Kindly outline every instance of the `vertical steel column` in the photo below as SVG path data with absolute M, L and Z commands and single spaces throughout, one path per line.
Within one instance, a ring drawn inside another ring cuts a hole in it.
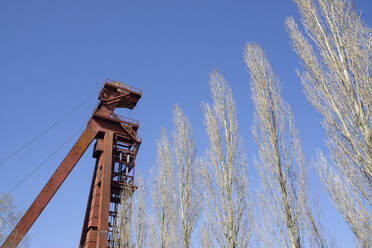
M 135 190 L 133 185 L 134 175 L 135 157 L 141 141 L 137 136 L 137 132 L 139 125 L 138 121 L 126 118 L 122 119 L 116 114 L 112 112 L 117 108 L 122 108 L 133 109 L 142 95 L 142 91 L 124 84 L 114 81 L 106 80 L 104 86 L 100 92 L 99 97 L 100 101 L 93 113 L 87 127 L 83 133 L 49 180 L 25 214 L 5 241 L 0 248 L 15 248 L 22 239 L 64 181 L 88 147 L 94 138 L 97 138 L 97 148 L 93 156 L 97 159 L 90 190 L 80 243 L 80 247 L 85 248 L 108 248 L 108 234 L 113 231 L 111 225 L 115 225 L 113 218 L 117 218 L 117 208 L 120 198 L 119 194 L 122 186 L 128 184 Z M 120 135 L 122 150 L 113 152 L 114 140 L 114 135 Z M 123 161 L 121 160 L 122 152 L 125 152 L 127 160 Z M 119 163 L 120 170 L 115 171 L 115 163 Z M 119 153 L 120 161 L 116 160 Z M 125 171 L 121 170 L 125 164 Z M 132 176 L 128 175 L 132 169 Z M 135 148 L 131 150 L 134 144 Z M 114 205 L 114 209 L 110 209 Z
M 97 158 L 95 166 L 91 183 L 90 191 L 86 209 L 86 212 L 84 220 L 80 242 L 80 248 L 86 248 L 90 246 L 88 245 L 90 244 L 86 245 L 87 235 L 91 232 L 96 231 L 96 229 L 94 230 L 89 230 L 97 227 L 92 225 L 91 224 L 91 212 L 92 204 L 95 205 L 95 197 L 94 195 L 96 188 L 95 189 L 96 177 L 99 163 L 99 159 Z M 92 244 L 92 247 L 95 248 L 95 244 L 96 243 Z
M 97 248 L 107 247 L 108 231 L 109 214 L 110 208 L 111 186 L 112 157 L 113 145 L 113 132 L 106 131 L 104 138 L 104 147 L 103 156 L 104 156 L 102 168 L 101 183 L 100 206 L 99 213 L 99 217 L 97 239 Z

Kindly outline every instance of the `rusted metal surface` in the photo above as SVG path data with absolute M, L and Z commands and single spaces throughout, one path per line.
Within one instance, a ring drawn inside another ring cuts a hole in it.
M 133 109 L 136 105 L 142 94 L 141 90 L 135 90 L 124 84 L 117 82 L 106 80 L 104 86 L 99 94 L 99 99 L 100 101 L 93 115 L 97 113 L 106 117 L 110 117 L 110 116 L 116 108 L 124 108 Z
M 15 248 L 23 238 L 38 217 L 69 174 L 86 150 L 92 141 L 95 137 L 97 132 L 96 127 L 92 122 L 83 133 L 59 166 L 37 197 L 19 222 L 3 244 L 2 244 L 1 248 Z
M 139 122 L 129 118 L 124 118 L 114 113 L 115 108 L 126 108 L 133 109 L 141 97 L 142 91 L 115 81 L 106 80 L 98 99 L 100 100 L 89 121 L 86 129 L 40 193 L 7 239 L 0 248 L 14 248 L 19 243 L 46 206 L 88 147 L 93 139 L 97 140 L 92 154 L 96 161 L 87 204 L 85 217 L 79 247 L 84 248 L 116 248 L 119 235 L 116 229 L 118 212 L 120 201 L 120 193 L 123 188 L 131 188 L 133 192 L 137 189 L 134 183 L 134 173 L 136 156 L 141 142 L 136 133 L 139 127 Z
M 107 247 L 111 248 L 118 247 L 118 240 L 120 235 L 118 231 L 118 211 L 120 203 L 120 194 L 123 187 L 132 188 L 133 192 L 137 189 L 134 183 L 134 172 L 136 155 L 141 142 L 137 135 L 137 131 L 139 127 L 139 122 L 133 119 L 124 117 L 114 113 L 115 108 L 134 108 L 138 100 L 141 96 L 141 91 L 133 91 L 133 89 L 117 82 L 106 81 L 103 90 L 101 90 L 99 99 L 101 100 L 93 114 L 91 120 L 96 122 L 99 127 L 99 132 L 93 153 L 93 157 L 97 159 L 95 172 L 90 191 L 80 243 L 80 247 L 86 248 Z
M 128 85 L 120 82 L 109 79 L 106 79 L 105 81 L 105 85 L 106 84 L 114 85 L 119 87 L 119 90 L 125 89 L 126 92 L 128 90 L 134 92 L 140 95 L 142 94 L 142 90 L 138 88 L 131 86 Z
M 108 229 L 108 224 L 110 207 L 111 187 L 111 180 L 112 160 L 113 138 L 113 132 L 106 132 L 104 138 L 104 147 L 103 156 L 104 156 L 102 168 L 101 183 L 101 188 L 100 186 L 101 191 L 100 204 L 98 224 L 97 247 L 107 247 Z

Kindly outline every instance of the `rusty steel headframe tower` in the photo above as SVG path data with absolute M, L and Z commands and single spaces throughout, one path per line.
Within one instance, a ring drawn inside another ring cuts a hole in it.
M 119 230 L 120 214 L 128 215 L 131 210 L 131 197 L 136 188 L 134 184 L 134 176 L 136 156 L 141 143 L 137 135 L 137 131 L 139 127 L 139 122 L 129 118 L 120 116 L 114 113 L 115 108 L 124 108 L 133 109 L 142 95 L 142 91 L 118 82 L 106 80 L 98 98 L 99 102 L 90 119 L 86 128 L 32 204 L 2 245 L 1 248 L 13 248 L 17 246 L 69 174 L 94 139 L 95 141 L 93 156 L 96 160 L 82 231 L 79 248 L 121 248 L 125 246 L 119 244 L 120 234 L 124 233 Z M 120 194 L 124 190 L 130 194 Z M 120 199 L 125 195 L 125 199 Z

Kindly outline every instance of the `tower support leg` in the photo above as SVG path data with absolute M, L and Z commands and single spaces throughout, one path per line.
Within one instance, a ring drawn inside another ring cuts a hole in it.
M 108 226 L 110 206 L 111 188 L 111 181 L 112 161 L 113 139 L 113 132 L 106 132 L 104 138 L 104 148 L 103 157 L 104 155 L 103 161 L 101 181 L 100 207 L 99 212 L 98 232 L 97 237 L 97 248 L 107 247 L 108 231 Z
M 23 238 L 32 225 L 38 217 L 49 202 L 81 157 L 96 135 L 97 131 L 90 123 L 83 133 L 54 173 L 37 197 L 21 219 L 8 237 L 2 245 L 1 248 L 15 248 Z

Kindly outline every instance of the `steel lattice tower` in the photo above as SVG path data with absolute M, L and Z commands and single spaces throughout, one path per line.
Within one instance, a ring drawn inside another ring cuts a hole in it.
M 136 188 L 134 184 L 134 177 L 136 156 L 141 143 L 137 135 L 137 131 L 139 127 L 139 122 L 135 120 L 115 114 L 114 110 L 118 108 L 134 109 L 142 94 L 141 90 L 107 79 L 98 97 L 99 102 L 90 119 L 84 131 L 57 169 L 3 244 L 0 248 L 12 248 L 16 247 L 36 220 L 94 139 L 95 141 L 93 156 L 96 160 L 86 210 L 79 248 L 121 248 L 130 246 L 130 243 L 120 243 L 119 240 L 126 240 L 125 235 L 129 235 L 132 200 L 132 196 Z
M 94 248 L 106 241 L 109 248 L 124 247 L 119 243 L 120 237 L 126 232 L 120 232 L 120 226 L 128 226 L 122 221 L 129 218 L 131 210 L 131 201 L 132 195 L 136 188 L 134 185 L 134 172 L 136 155 L 141 142 L 137 135 L 137 131 L 139 126 L 138 121 L 116 115 L 111 110 L 119 107 L 133 109 L 140 97 L 140 92 L 137 92 L 125 85 L 117 82 L 107 82 L 99 95 L 100 103 L 93 114 L 93 118 L 100 122 L 105 122 L 106 126 L 110 127 L 110 130 L 98 133 L 92 157 L 96 158 L 96 163 L 89 196 L 83 228 L 80 242 L 80 246 L 84 248 Z M 121 207 L 126 211 L 119 211 Z M 127 194 L 122 194 L 123 189 Z M 120 216 L 120 213 L 128 216 Z M 121 199 L 123 197 L 129 199 Z

